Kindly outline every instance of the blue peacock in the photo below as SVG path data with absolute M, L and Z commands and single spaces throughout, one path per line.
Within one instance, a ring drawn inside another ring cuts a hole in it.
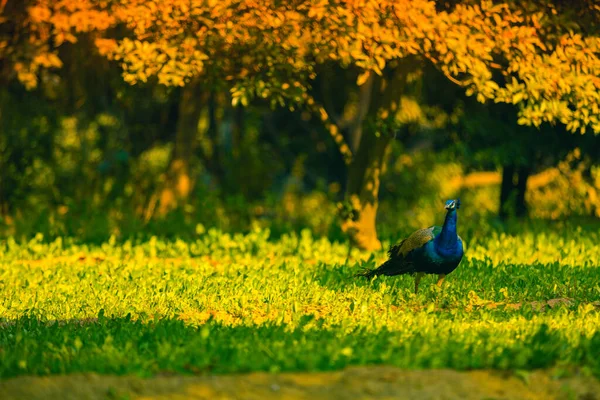
M 398 244 L 392 246 L 388 252 L 389 259 L 377 268 L 366 270 L 356 275 L 370 278 L 377 275 L 391 276 L 405 274 L 415 275 L 415 293 L 417 293 L 420 280 L 426 274 L 438 274 L 438 280 L 437 285 L 441 287 L 446 275 L 455 270 L 461 261 L 464 253 L 463 242 L 457 232 L 457 213 L 460 206 L 460 199 L 449 200 L 445 203 L 446 215 L 443 227 L 434 226 L 416 231 Z

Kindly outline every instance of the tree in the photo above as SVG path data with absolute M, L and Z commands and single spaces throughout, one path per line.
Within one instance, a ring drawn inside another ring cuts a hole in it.
M 562 9 L 550 1 L 494 2 L 488 0 L 439 3 L 425 0 L 384 1 L 378 0 L 297 0 L 289 2 L 259 2 L 252 0 L 166 0 L 129 0 L 121 2 L 95 2 L 97 12 L 114 18 L 114 24 L 125 26 L 130 32 L 123 37 L 107 36 L 96 41 L 100 52 L 123 65 L 124 80 L 132 84 L 149 81 L 172 86 L 186 86 L 196 82 L 208 91 L 229 89 L 232 104 L 246 105 L 254 98 L 268 99 L 273 106 L 306 107 L 319 116 L 339 147 L 348 167 L 347 195 L 352 209 L 343 224 L 356 246 L 372 250 L 380 247 L 375 227 L 380 177 L 385 165 L 384 159 L 394 133 L 402 122 L 396 117 L 402 106 L 401 97 L 419 77 L 425 64 L 432 64 L 447 77 L 481 102 L 490 101 L 514 104 L 518 110 L 518 123 L 524 125 L 561 122 L 571 131 L 599 131 L 600 39 L 577 24 L 576 16 L 556 20 L 546 14 L 549 9 Z M 361 86 L 357 116 L 353 120 L 350 145 L 324 105 L 315 100 L 311 87 L 320 66 L 330 63 L 355 71 L 356 85 Z M 595 4 L 582 2 L 582 9 L 597 10 Z
M 73 45 L 83 35 L 93 31 L 107 29 L 114 20 L 107 12 L 97 10 L 95 2 L 85 1 L 43 1 L 39 0 L 17 1 L 0 1 L 0 84 L 4 90 L 1 99 L 0 125 L 2 129 L 3 153 L 0 162 L 4 173 L 0 183 L 1 191 L 0 214 L 7 214 L 10 206 L 23 206 L 25 187 L 28 195 L 41 187 L 40 181 L 45 181 L 45 185 L 55 177 L 50 174 L 36 180 L 35 165 L 50 165 L 54 156 L 54 135 L 60 124 L 61 111 L 75 112 L 80 99 L 76 95 L 85 79 L 84 74 L 70 75 L 68 80 L 70 84 L 68 91 L 60 74 L 73 72 L 61 70 L 65 62 L 80 57 Z M 46 202 L 56 201 L 57 196 L 47 195 Z M 79 61 L 83 63 L 90 60 L 81 57 Z M 108 64 L 105 59 L 99 58 L 100 63 Z M 88 81 L 93 85 L 98 81 Z
M 122 159 L 133 146 L 135 157 L 156 141 L 160 141 L 162 132 L 176 133 L 176 123 L 170 123 L 174 114 L 170 109 L 171 90 L 163 87 L 133 87 L 123 82 L 120 69 L 99 54 L 95 39 L 119 33 L 115 28 L 116 19 L 107 2 L 87 0 L 80 1 L 64 0 L 55 1 L 39 0 L 20 1 L 0 1 L 0 82 L 8 90 L 2 98 L 3 104 L 0 123 L 3 127 L 7 151 L 2 163 L 20 171 L 22 164 L 31 165 L 36 143 L 40 159 L 52 166 L 52 175 L 45 182 L 54 181 L 62 190 L 51 191 L 50 198 L 55 202 L 64 204 L 72 194 L 74 204 L 82 203 L 82 199 L 114 197 L 116 187 L 121 186 L 119 195 L 123 195 L 123 186 L 130 169 L 116 171 L 111 167 L 129 165 Z M 74 174 L 61 174 L 61 160 L 55 159 L 62 151 L 60 142 L 56 134 L 65 118 L 72 118 L 77 125 L 81 151 L 70 154 L 81 167 L 76 169 Z M 3 184 L 3 199 L 23 207 L 23 201 L 16 201 L 10 192 L 19 192 L 33 180 L 20 178 L 19 185 Z M 102 133 L 96 143 L 87 142 L 83 131 L 93 126 Z M 133 201 L 141 200 L 136 208 L 142 215 L 149 201 L 139 194 Z M 113 185 L 98 185 L 99 179 L 91 179 L 100 169 L 102 178 Z M 109 127 L 98 121 L 121 121 Z M 101 196 L 90 196 L 90 190 L 100 191 Z M 18 171 L 11 171 L 7 179 L 16 177 Z M 102 187 L 114 187 L 110 192 L 103 193 Z M 32 137 L 21 141 L 26 131 Z M 51 121 L 51 127 L 39 121 Z M 35 190 L 28 186 L 28 196 Z M 27 152 L 26 157 L 20 157 L 23 151 Z M 43 139 L 45 146 L 38 145 Z M 103 160 L 97 161 L 100 153 Z
M 542 169 L 553 166 L 565 158 L 570 152 L 579 147 L 588 147 L 592 149 L 588 140 L 590 135 L 583 136 L 577 133 L 571 134 L 565 131 L 565 127 L 545 124 L 538 128 L 519 125 L 513 104 L 481 104 L 468 100 L 464 102 L 464 110 L 457 127 L 464 149 L 470 164 L 487 167 L 501 167 L 502 171 L 499 205 L 499 215 L 503 220 L 509 216 L 523 217 L 527 215 L 526 191 L 529 177 Z
M 62 67 L 63 63 L 59 55 L 59 49 L 65 44 L 75 43 L 81 34 L 96 31 L 104 31 L 110 28 L 115 20 L 108 10 L 101 6 L 107 2 L 88 0 L 38 0 L 12 1 L 2 0 L 0 4 L 0 71 L 3 81 L 7 82 L 15 78 L 29 89 L 37 88 L 40 78 L 46 77 L 51 71 Z
M 525 74 L 522 79 L 529 88 L 524 91 L 531 91 L 529 103 L 534 103 L 542 96 L 548 101 L 559 93 L 551 91 L 561 86 L 566 100 L 553 102 L 544 101 L 535 108 L 527 109 L 526 116 L 538 115 L 530 121 L 522 115 L 518 119 L 515 112 L 521 104 L 510 105 L 510 101 L 499 104 L 477 104 L 473 101 L 463 101 L 461 94 L 451 89 L 454 106 L 458 98 L 464 108 L 459 128 L 471 154 L 472 162 L 484 161 L 502 167 L 502 174 L 499 215 L 504 218 L 509 215 L 524 216 L 528 213 L 525 197 L 528 178 L 537 169 L 554 165 L 575 149 L 588 150 L 592 153 L 596 151 L 596 141 L 568 134 L 565 130 L 584 134 L 590 127 L 590 123 L 596 124 L 596 120 L 592 121 L 584 117 L 582 121 L 572 115 L 565 119 L 557 118 L 566 125 L 556 127 L 551 117 L 543 121 L 551 124 L 540 124 L 539 115 L 549 108 L 564 107 L 567 103 L 568 113 L 573 112 L 584 116 L 597 110 L 593 92 L 598 83 L 597 79 L 586 80 L 587 68 L 597 66 L 598 48 L 594 45 L 588 49 L 573 44 L 580 40 L 589 43 L 595 41 L 600 31 L 600 6 L 589 0 L 569 2 L 557 1 L 534 0 L 526 2 L 509 3 L 510 7 L 528 13 L 542 13 L 537 32 L 544 46 L 541 56 L 546 60 L 553 60 L 547 65 L 542 65 L 536 56 L 533 66 L 541 68 L 539 76 Z M 543 96 L 534 88 L 550 87 Z M 584 63 L 580 64 L 565 56 L 567 53 L 577 58 Z M 515 93 L 513 103 L 527 96 Z M 593 126 L 591 130 L 597 133 L 597 127 Z M 578 82 L 585 85 L 577 88 Z

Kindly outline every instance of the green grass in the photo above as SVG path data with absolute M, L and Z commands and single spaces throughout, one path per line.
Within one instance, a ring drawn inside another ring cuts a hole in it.
M 162 372 L 196 373 L 213 372 L 332 370 L 359 364 L 385 364 L 408 368 L 503 369 L 530 369 L 557 366 L 582 366 L 600 377 L 600 314 L 597 302 L 600 297 L 600 227 L 579 228 L 566 226 L 559 230 L 527 231 L 512 236 L 494 231 L 477 236 L 478 229 L 466 228 L 467 257 L 447 279 L 443 291 L 436 289 L 434 277 L 423 278 L 418 296 L 413 295 L 413 277 L 378 278 L 370 282 L 352 277 L 360 268 L 381 262 L 386 255 L 354 252 L 350 263 L 345 263 L 347 245 L 312 238 L 308 232 L 286 235 L 271 241 L 267 231 L 258 230 L 244 235 L 227 235 L 212 229 L 199 235 L 195 241 L 136 240 L 119 243 L 113 239 L 99 246 L 88 246 L 66 238 L 45 243 L 42 236 L 20 244 L 11 239 L 0 242 L 0 377 L 91 371 L 105 373 L 150 375 Z M 539 309 L 529 303 L 561 298 L 572 298 L 572 303 Z

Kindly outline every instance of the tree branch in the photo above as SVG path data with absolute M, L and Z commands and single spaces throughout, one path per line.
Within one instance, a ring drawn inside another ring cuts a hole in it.
M 445 74 L 448 79 L 454 83 L 460 86 L 464 86 L 464 82 L 460 81 L 453 77 L 449 74 Z
M 350 165 L 353 155 L 351 150 L 344 138 L 337 125 L 330 119 L 329 115 L 323 106 L 318 105 L 313 98 L 309 95 L 307 102 L 308 109 L 314 113 L 318 114 L 325 127 L 334 140 L 337 145 L 339 150 L 343 157 L 346 165 Z
M 323 101 L 323 107 L 328 113 L 333 123 L 337 125 L 340 130 L 345 130 L 352 122 L 352 118 L 344 113 L 341 115 L 335 112 L 335 110 L 331 96 L 332 91 L 329 84 L 333 78 L 330 75 L 326 69 L 326 74 L 321 82 L 320 88 Z

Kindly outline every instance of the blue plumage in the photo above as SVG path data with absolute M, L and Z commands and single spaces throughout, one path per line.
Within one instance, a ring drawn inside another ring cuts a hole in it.
M 415 283 L 415 293 L 417 293 L 420 279 L 425 274 L 438 274 L 438 286 L 441 286 L 445 276 L 457 268 L 464 254 L 463 241 L 457 233 L 457 212 L 460 206 L 460 199 L 446 201 L 445 207 L 447 211 L 443 227 L 434 226 L 416 231 L 403 241 L 391 247 L 388 253 L 389 259 L 376 269 L 365 271 L 357 275 L 369 278 L 378 275 L 385 275 L 390 276 L 404 274 L 416 274 Z

